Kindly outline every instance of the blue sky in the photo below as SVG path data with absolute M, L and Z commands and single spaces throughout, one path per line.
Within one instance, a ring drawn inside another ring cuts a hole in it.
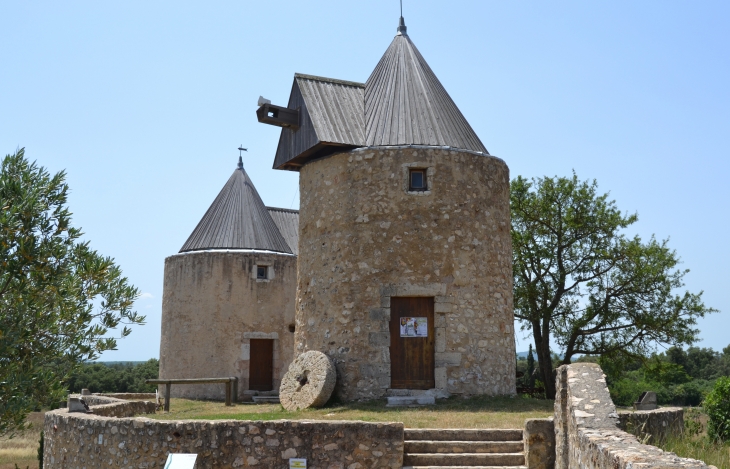
M 105 360 L 141 360 L 158 356 L 164 258 L 177 252 L 235 167 L 240 143 L 249 148 L 244 164 L 267 205 L 298 208 L 297 173 L 271 170 L 278 137 L 277 128 L 256 123 L 255 112 L 259 94 L 285 106 L 295 71 L 364 82 L 394 36 L 399 13 L 397 0 L 359 2 L 313 1 L 142 2 L 3 2 L 0 6 L 0 151 L 4 155 L 24 146 L 28 156 L 53 171 L 67 170 L 75 226 L 82 226 L 93 247 L 117 260 L 130 280 L 144 292 L 136 307 L 149 321 L 119 343 L 119 351 L 105 353 Z M 640 220 L 628 233 L 668 238 L 690 271 L 685 280 L 690 291 L 705 290 L 705 303 L 723 311 L 700 322 L 702 346 L 720 349 L 730 344 L 730 302 L 727 285 L 729 196 L 730 92 L 730 3 L 717 1 L 506 2 L 454 0 L 447 2 L 405 0 L 404 13 L 410 36 L 491 153 L 506 160 L 513 176 L 533 177 L 576 174 L 583 179 L 595 179 L 624 212 L 638 212 Z M 517 349 L 526 351 L 529 341 L 519 334 Z

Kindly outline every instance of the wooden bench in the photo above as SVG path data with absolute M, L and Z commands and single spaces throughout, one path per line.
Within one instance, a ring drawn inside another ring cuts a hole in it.
M 171 384 L 206 384 L 221 383 L 225 384 L 225 406 L 231 406 L 237 401 L 238 389 L 238 377 L 226 377 L 224 378 L 206 378 L 184 379 L 147 379 L 145 383 L 152 384 L 165 384 L 164 410 L 169 412 L 170 408 Z

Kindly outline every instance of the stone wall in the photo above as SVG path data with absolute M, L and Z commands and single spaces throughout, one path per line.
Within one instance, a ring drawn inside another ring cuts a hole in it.
M 150 400 L 152 401 L 156 399 L 156 395 L 153 391 L 153 393 L 93 393 L 94 396 L 113 398 L 125 400 Z M 80 397 L 86 397 L 85 395 Z
M 385 468 L 400 469 L 403 461 L 403 425 L 398 423 L 288 421 L 161 421 L 144 418 L 111 418 L 93 414 L 69 413 L 64 408 L 46 413 L 44 425 L 44 469 L 82 468 L 162 468 L 169 453 L 198 453 L 196 469 L 240 468 L 283 469 L 288 467 L 288 458 L 307 458 L 309 469 L 346 469 Z
M 684 430 L 684 412 L 682 408 L 676 407 L 670 407 L 666 408 L 661 408 L 649 411 L 619 411 L 619 428 L 638 437 L 643 443 L 655 444 L 664 440 L 670 436 L 678 436 L 682 434 Z
M 293 343 L 294 309 L 297 258 L 292 255 L 246 250 L 212 250 L 179 254 L 168 257 L 165 262 L 164 290 L 162 312 L 160 355 L 160 378 L 200 378 L 237 376 L 239 380 L 239 400 L 249 388 L 250 339 L 274 339 L 274 390 L 278 390 L 280 381 L 293 357 Z M 225 398 L 225 386 L 221 384 L 203 384 L 199 385 L 172 385 L 172 397 L 220 399 Z M 267 265 L 270 279 L 260 280 L 256 278 L 256 265 Z
M 137 401 L 114 398 L 105 396 L 91 395 L 82 396 L 78 395 L 72 395 L 75 397 L 81 397 L 92 409 L 95 415 L 120 418 L 123 417 L 130 417 L 141 414 L 154 414 L 156 410 L 156 406 L 155 402 L 138 400 Z M 70 415 L 80 415 L 75 412 Z
M 368 147 L 334 155 L 307 163 L 300 169 L 300 242 L 295 335 L 296 351 L 321 350 L 334 360 L 339 376 L 335 393 L 344 400 L 378 398 L 389 394 L 391 378 L 389 319 L 391 296 L 435 297 L 435 387 L 447 394 L 473 395 L 477 394 L 510 395 L 515 393 L 515 351 L 512 304 L 512 280 L 508 166 L 501 160 L 487 155 L 439 147 L 407 146 L 403 147 Z M 408 168 L 427 168 L 428 191 L 408 192 Z
M 610 469 L 663 468 L 710 469 L 705 463 L 692 459 L 682 458 L 653 446 L 641 444 L 636 437 L 619 429 L 619 416 L 611 399 L 602 370 L 597 364 L 587 363 L 560 366 L 557 371 L 557 392 L 555 404 L 556 469 Z
M 523 435 L 525 462 L 526 469 L 554 469 L 555 465 L 555 430 L 553 417 L 548 419 L 530 419 L 526 420 Z

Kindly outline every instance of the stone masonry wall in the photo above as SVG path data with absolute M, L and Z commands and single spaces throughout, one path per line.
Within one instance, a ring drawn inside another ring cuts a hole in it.
M 239 400 L 249 388 L 250 339 L 274 339 L 274 390 L 278 390 L 280 381 L 293 357 L 294 334 L 289 330 L 294 324 L 294 309 L 297 258 L 292 255 L 246 250 L 212 250 L 173 255 L 166 259 L 162 311 L 160 358 L 160 377 L 172 379 L 185 378 L 213 378 L 235 376 L 239 378 Z M 225 386 L 221 384 L 203 384 L 199 385 L 172 385 L 172 397 L 220 399 L 225 398 Z M 271 279 L 261 280 L 256 278 L 255 265 L 267 265 Z
M 660 442 L 671 436 L 678 436 L 682 434 L 684 430 L 684 409 L 677 407 L 669 407 L 646 411 L 622 411 L 618 412 L 619 418 L 619 428 L 638 437 L 642 441 L 646 443 L 653 444 Z
M 610 396 L 602 370 L 597 364 L 587 363 L 577 363 L 561 366 L 557 371 L 557 392 L 555 404 L 556 469 L 647 469 L 652 468 L 671 469 L 676 468 L 699 469 L 711 468 L 701 461 L 679 457 L 653 446 L 641 444 L 636 437 L 619 429 L 619 417 Z
M 500 159 L 480 154 L 439 147 L 367 147 L 309 162 L 300 170 L 300 242 L 296 314 L 296 353 L 319 349 L 334 360 L 338 373 L 337 395 L 344 400 L 377 398 L 388 394 L 390 386 L 390 298 L 394 296 L 422 296 L 435 298 L 435 387 L 447 394 L 476 395 L 510 395 L 515 393 L 515 352 L 512 304 L 512 280 L 508 166 Z M 408 168 L 427 168 L 428 191 L 408 192 Z
M 163 468 L 169 453 L 198 453 L 196 469 L 256 468 L 267 469 L 288 469 L 288 458 L 307 458 L 309 469 L 346 469 L 385 468 L 400 469 L 403 461 L 403 424 L 397 423 L 287 421 L 161 421 L 144 418 L 111 418 L 93 414 L 69 413 L 64 408 L 46 413 L 44 425 L 44 469 L 85 468 L 126 468 L 130 469 Z
M 156 404 L 150 401 L 134 400 L 127 400 L 96 395 L 86 396 L 74 395 L 74 397 L 82 397 L 85 401 L 92 409 L 95 415 L 110 417 L 130 417 L 141 414 L 154 414 L 156 410 Z M 74 413 L 73 415 L 79 415 Z
M 554 418 L 548 418 L 546 419 L 526 419 L 523 435 L 525 462 L 526 469 L 554 469 L 555 465 L 555 439 Z

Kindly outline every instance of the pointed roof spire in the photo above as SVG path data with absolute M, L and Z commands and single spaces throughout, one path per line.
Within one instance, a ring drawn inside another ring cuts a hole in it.
M 447 146 L 480 152 L 489 153 L 407 34 L 404 20 L 401 15 L 397 34 L 367 81 L 365 87 L 366 146 L 413 145 Z
M 400 16 L 399 25 L 397 29 L 397 35 L 406 35 L 407 37 L 407 28 L 404 22 L 404 20 L 403 16 Z
M 243 167 L 242 159 L 239 155 L 238 166 L 185 243 L 179 252 L 216 249 L 252 249 L 273 251 L 291 254 L 292 250 L 286 242 Z

